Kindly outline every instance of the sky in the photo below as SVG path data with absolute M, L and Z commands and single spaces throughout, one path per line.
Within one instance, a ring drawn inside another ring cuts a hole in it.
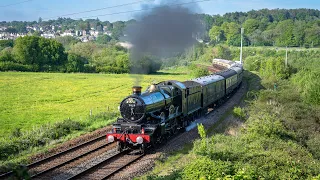
M 69 17 L 73 19 L 88 19 L 86 18 L 94 19 L 98 18 L 103 21 L 107 20 L 111 22 L 122 20 L 128 20 L 139 16 L 140 12 L 127 12 L 155 6 L 161 4 L 177 4 L 195 1 L 202 1 L 200 0 L 124 0 L 0 0 L 0 21 L 37 21 L 40 16 L 43 20 L 56 19 L 59 17 Z M 183 5 L 191 8 L 198 13 L 204 13 L 213 15 L 218 14 L 222 15 L 228 12 L 246 12 L 252 10 L 252 9 L 257 10 L 265 8 L 272 9 L 281 8 L 290 9 L 301 8 L 320 9 L 320 0 L 210 0 L 186 5 Z M 126 4 L 130 3 L 132 4 L 123 6 L 110 8 L 91 12 L 65 16 L 63 15 L 74 13 L 108 7 Z

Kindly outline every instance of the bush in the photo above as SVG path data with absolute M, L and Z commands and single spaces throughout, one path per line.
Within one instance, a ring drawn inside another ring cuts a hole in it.
M 234 107 L 233 111 L 233 115 L 236 117 L 242 119 L 240 120 L 244 120 L 246 116 L 245 112 L 244 111 L 241 107 Z
M 294 76 L 293 79 L 292 78 L 294 84 L 297 85 L 300 91 L 301 92 L 305 102 L 313 104 L 320 105 L 320 80 L 319 82 L 320 76 L 320 72 L 317 70 L 313 70 L 311 71 L 301 71 Z
M 214 56 L 214 58 L 217 58 L 230 60 L 232 59 L 232 55 L 229 47 L 222 45 L 218 45 L 214 50 L 213 52 Z
M 194 78 L 196 78 L 209 75 L 210 74 L 207 68 L 205 67 L 198 67 L 194 65 L 193 65 L 188 68 L 192 71 L 191 73 Z
M 96 66 L 89 64 L 84 64 L 84 65 L 83 69 L 84 67 L 83 71 L 87 73 L 92 73 L 96 72 Z
M 83 72 L 84 70 L 84 63 L 86 60 L 80 56 L 72 53 L 69 53 L 68 56 L 68 61 L 66 67 L 67 72 Z
M 264 58 L 261 56 L 251 56 L 247 57 L 244 61 L 244 68 L 249 71 L 259 71 L 261 62 L 262 62 Z
M 320 135 L 318 134 L 314 134 L 314 136 L 313 134 L 307 142 L 307 144 L 308 148 L 315 158 L 319 159 L 320 161 Z
M 234 173 L 234 169 L 232 167 L 232 163 L 230 162 L 222 161 L 218 160 L 214 161 L 207 157 L 198 157 L 196 160 L 187 165 L 186 166 L 183 170 L 183 176 L 182 174 L 183 179 L 193 179 L 191 180 L 198 179 L 206 179 L 211 180 L 209 179 L 215 180 L 213 179 L 221 178 Z
M 28 71 L 26 72 L 30 71 L 34 71 L 34 67 L 30 65 L 25 65 L 13 62 L 9 62 L 11 61 L 7 62 L 0 62 L 0 71 Z

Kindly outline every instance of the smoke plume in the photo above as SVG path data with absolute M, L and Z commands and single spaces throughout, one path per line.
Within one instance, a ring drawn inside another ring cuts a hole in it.
M 130 51 L 130 60 L 133 65 L 141 63 L 141 59 L 147 54 L 159 57 L 166 57 L 182 51 L 196 43 L 196 35 L 203 31 L 203 27 L 197 19 L 191 8 L 176 5 L 166 6 L 160 4 L 158 7 L 153 7 L 150 11 L 146 12 L 139 17 L 138 16 L 137 22 L 127 27 L 125 31 L 129 40 L 133 45 Z M 139 68 L 139 66 L 134 66 L 131 70 L 132 74 L 141 73 L 145 73 L 143 68 Z M 139 83 L 139 76 L 135 83 Z M 196 7 L 196 4 L 192 4 L 193 7 Z M 177 0 L 174 4 L 178 4 Z

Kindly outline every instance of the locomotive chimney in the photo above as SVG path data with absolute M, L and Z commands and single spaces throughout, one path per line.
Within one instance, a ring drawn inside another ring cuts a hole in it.
M 133 86 L 132 89 L 133 95 L 141 95 L 141 91 L 142 87 L 140 86 Z

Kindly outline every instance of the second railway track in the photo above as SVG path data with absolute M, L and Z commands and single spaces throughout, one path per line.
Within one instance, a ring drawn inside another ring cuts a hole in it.
M 31 164 L 27 165 L 29 175 L 34 179 L 36 178 L 41 179 L 46 179 L 47 175 L 52 171 L 56 170 L 62 167 L 75 161 L 90 155 L 91 154 L 97 154 L 102 153 L 112 148 L 114 144 L 108 144 L 105 138 L 105 135 L 104 135 L 83 143 L 71 148 L 48 157 L 44 159 L 38 161 Z M 0 179 L 6 179 L 11 177 L 14 176 L 14 172 L 9 172 L 4 174 L 0 175 Z
M 144 156 L 144 154 L 139 154 L 141 153 L 135 154 L 131 152 L 133 151 L 126 150 L 118 153 L 113 156 L 108 158 L 103 161 L 100 162 L 93 166 L 92 166 L 69 178 L 68 179 L 68 180 L 81 179 L 95 179 L 100 180 L 107 179 L 109 178 L 129 165 Z

